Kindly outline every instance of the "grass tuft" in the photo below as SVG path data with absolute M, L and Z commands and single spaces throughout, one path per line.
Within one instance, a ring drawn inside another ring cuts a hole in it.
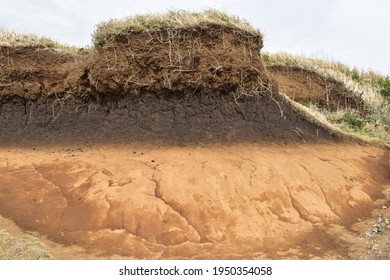
M 241 29 L 258 36 L 262 37 L 262 33 L 248 22 L 236 16 L 229 15 L 223 12 L 214 9 L 210 9 L 203 12 L 191 12 L 182 10 L 174 11 L 170 11 L 164 14 L 155 14 L 137 15 L 118 20 L 114 19 L 98 24 L 93 36 L 93 42 L 95 46 L 101 46 L 121 35 L 125 33 L 146 31 L 150 32 L 155 31 L 159 31 L 168 29 L 189 28 L 201 25 L 214 24 Z
M 16 238 L 12 236 L 5 230 L 0 230 L 0 260 L 16 260 L 20 259 L 31 260 L 47 260 L 51 258 L 46 248 L 37 238 L 30 236 L 25 235 L 20 238 Z
M 85 51 L 85 49 L 81 49 L 71 46 L 65 45 L 46 37 L 32 34 L 23 34 L 10 31 L 0 31 L 0 47 L 37 47 L 53 49 L 60 52 L 67 53 L 75 55 Z

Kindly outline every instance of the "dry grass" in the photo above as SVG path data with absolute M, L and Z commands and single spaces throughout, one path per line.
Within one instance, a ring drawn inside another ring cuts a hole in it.
M 48 48 L 53 49 L 57 51 L 72 54 L 76 54 L 80 53 L 80 49 L 78 48 L 62 44 L 59 43 L 49 38 L 32 34 L 22 34 L 10 31 L 0 31 L 0 46 L 9 47 L 35 47 Z
M 0 260 L 15 260 L 19 259 L 34 260 L 46 260 L 51 258 L 45 247 L 38 239 L 31 236 L 26 235 L 19 238 L 12 237 L 6 230 L 0 230 Z
M 357 96 L 361 96 L 364 103 L 364 108 L 367 114 L 362 118 L 359 112 L 343 110 L 332 112 L 319 108 L 314 104 L 307 104 L 308 109 L 318 118 L 326 120 L 345 132 L 358 134 L 364 137 L 372 137 L 383 140 L 390 144 L 390 101 L 385 99 L 380 93 L 380 84 L 386 79 L 383 75 L 370 71 L 366 72 L 355 68 L 352 69 L 342 63 L 336 62 L 330 62 L 323 60 L 310 58 L 282 53 L 273 54 L 269 53 L 262 54 L 263 61 L 266 67 L 275 66 L 281 66 L 289 68 L 295 68 L 307 70 L 315 73 L 325 78 L 340 82 Z
M 173 11 L 163 14 L 155 14 L 137 15 L 119 20 L 115 19 L 98 24 L 93 36 L 93 42 L 95 46 L 101 45 L 113 40 L 118 36 L 125 33 L 132 32 L 149 31 L 147 32 L 159 31 L 168 29 L 189 28 L 203 25 L 214 24 L 229 27 L 239 28 L 262 38 L 262 33 L 248 22 L 238 17 L 227 14 L 213 9 L 210 9 L 200 13 L 184 11 L 185 10 Z
M 362 94 L 362 98 L 369 104 L 376 108 L 377 108 L 387 104 L 379 93 L 378 82 L 386 78 L 372 71 L 365 72 L 357 69 L 356 68 L 352 69 L 345 65 L 339 62 L 334 62 L 294 55 L 292 55 L 285 53 L 278 53 L 274 54 L 268 53 L 263 53 L 262 58 L 266 67 L 273 66 L 295 67 L 307 70 L 318 74 L 323 77 L 343 83 L 346 87 L 358 96 Z

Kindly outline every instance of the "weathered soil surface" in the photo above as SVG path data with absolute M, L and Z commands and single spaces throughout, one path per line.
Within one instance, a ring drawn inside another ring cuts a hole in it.
M 189 30 L 167 30 L 155 33 L 131 32 L 84 56 L 74 56 L 38 47 L 0 47 L 0 225 L 16 236 L 26 230 L 42 239 L 53 257 L 60 259 L 101 258 L 168 259 L 339 259 L 389 258 L 389 222 L 390 189 L 389 154 L 387 148 L 356 144 L 350 137 L 316 120 L 279 93 L 277 84 L 263 66 L 259 53 L 262 43 L 261 38 L 240 30 L 209 25 Z M 301 103 L 310 100 L 334 108 L 341 106 L 358 107 L 358 101 L 344 97 L 340 84 L 323 93 L 328 81 L 319 80 L 312 74 L 288 70 L 288 75 L 280 69 L 270 69 L 282 92 Z
M 57 148 L 1 148 L 0 153 L 0 213 L 26 230 L 38 232 L 51 240 L 67 245 L 77 245 L 85 249 L 90 258 L 169 258 L 211 258 L 324 259 L 364 258 L 368 256 L 367 238 L 364 234 L 371 226 L 372 211 L 389 202 L 390 194 L 389 154 L 381 149 L 354 144 L 288 145 L 242 143 L 229 145 L 174 147 L 159 147 L 143 145 L 99 146 L 95 147 L 81 146 Z M 56 258 L 76 258 L 80 250 L 69 251 L 57 246 L 53 248 Z

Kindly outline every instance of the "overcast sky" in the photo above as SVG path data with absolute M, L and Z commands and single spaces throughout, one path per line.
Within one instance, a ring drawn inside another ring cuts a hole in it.
M 114 18 L 120 18 L 139 13 L 161 13 L 174 9 L 183 9 L 195 11 L 200 11 L 206 8 L 216 8 L 246 19 L 265 34 L 265 50 L 272 52 L 285 52 L 314 57 L 340 61 L 349 65 L 367 70 L 371 69 L 386 75 L 390 73 L 390 0 L 290 0 L 241 0 L 200 0 L 196 1 L 176 0 L 153 0 L 149 1 L 133 0 L 0 0 L 0 29 L 10 30 L 18 32 L 39 34 L 50 37 L 60 42 L 72 45 L 83 46 L 89 45 L 91 41 L 91 36 L 97 23 Z

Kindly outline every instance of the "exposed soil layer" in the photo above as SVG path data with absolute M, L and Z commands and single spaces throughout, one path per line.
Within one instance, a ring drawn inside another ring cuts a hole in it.
M 249 140 L 253 141 L 302 142 L 324 140 L 339 140 L 341 135 L 311 121 L 297 111 L 278 94 L 276 86 L 264 69 L 259 54 L 262 44 L 261 38 L 245 31 L 217 26 L 204 26 L 191 29 L 168 30 L 157 32 L 130 32 L 85 56 L 74 56 L 36 47 L 2 47 L 0 59 L 2 82 L 0 86 L 0 145 L 81 143 L 87 142 L 100 143 L 118 143 L 140 141 L 166 142 L 176 144 L 223 141 L 229 142 Z
M 79 63 L 82 58 L 67 54 L 61 53 L 54 50 L 37 47 L 4 47 L 0 46 L 0 99 L 7 97 L 14 96 L 24 97 L 27 100 L 34 100 L 43 96 L 61 96 L 70 91 L 75 87 L 78 77 L 73 77 L 77 68 L 83 67 Z
M 0 150 L 0 213 L 25 229 L 39 232 L 58 242 L 68 245 L 77 245 L 89 250 L 91 256 L 101 257 L 120 256 L 124 258 L 181 258 L 242 258 L 309 259 L 313 258 L 332 259 L 361 258 L 363 252 L 353 244 L 360 244 L 361 237 L 353 225 L 371 217 L 370 212 L 390 199 L 389 154 L 382 149 L 349 144 L 306 145 L 243 144 L 161 148 L 145 145 L 53 148 L 31 149 L 9 148 Z
M 274 90 L 274 86 L 265 73 L 260 56 L 262 45 L 262 38 L 238 29 L 209 25 L 191 29 L 164 30 L 159 32 L 130 32 L 84 56 L 65 54 L 39 47 L 0 47 L 0 96 L 5 97 L 19 96 L 29 100 L 50 96 L 61 97 L 70 95 L 79 98 L 92 96 L 98 99 L 98 94 L 132 95 L 136 96 L 143 92 L 159 95 L 166 93 L 186 94 L 193 93 L 234 93 L 238 96 L 242 94 Z
M 271 91 L 274 86 L 265 73 L 260 54 L 262 46 L 262 38 L 242 30 L 208 25 L 191 29 L 180 29 L 157 32 L 130 32 L 117 38 L 114 43 L 109 43 L 91 55 L 86 65 L 87 77 L 91 86 L 91 91 L 138 95 L 140 91 L 145 91 L 159 95 L 169 92 L 184 93 L 228 93 L 233 92 L 239 95 L 243 93 L 252 93 L 266 90 Z
M 98 101 L 92 101 L 88 103 L 73 99 L 49 99 L 34 101 L 28 101 L 22 98 L 4 99 L 0 101 L 0 145 L 35 145 L 73 143 L 125 143 L 137 141 L 145 141 L 164 142 L 172 144 L 187 144 L 197 142 L 208 143 L 218 141 L 232 142 L 249 140 L 256 141 L 294 142 L 311 141 L 338 140 L 340 136 L 308 121 L 277 95 L 273 96 L 267 92 L 249 96 L 244 96 L 235 100 L 232 94 L 191 94 L 178 97 L 176 94 L 157 96 L 153 94 L 147 94 L 137 97 L 126 96 L 119 99 L 113 95 L 105 95 Z
M 342 83 L 322 77 L 315 73 L 300 68 L 276 66 L 266 68 L 272 75 L 279 85 L 279 90 L 288 96 L 293 100 L 300 103 L 305 104 L 311 103 L 317 105 L 318 107 L 333 111 L 343 109 L 354 109 L 364 114 L 362 99 L 345 87 Z

